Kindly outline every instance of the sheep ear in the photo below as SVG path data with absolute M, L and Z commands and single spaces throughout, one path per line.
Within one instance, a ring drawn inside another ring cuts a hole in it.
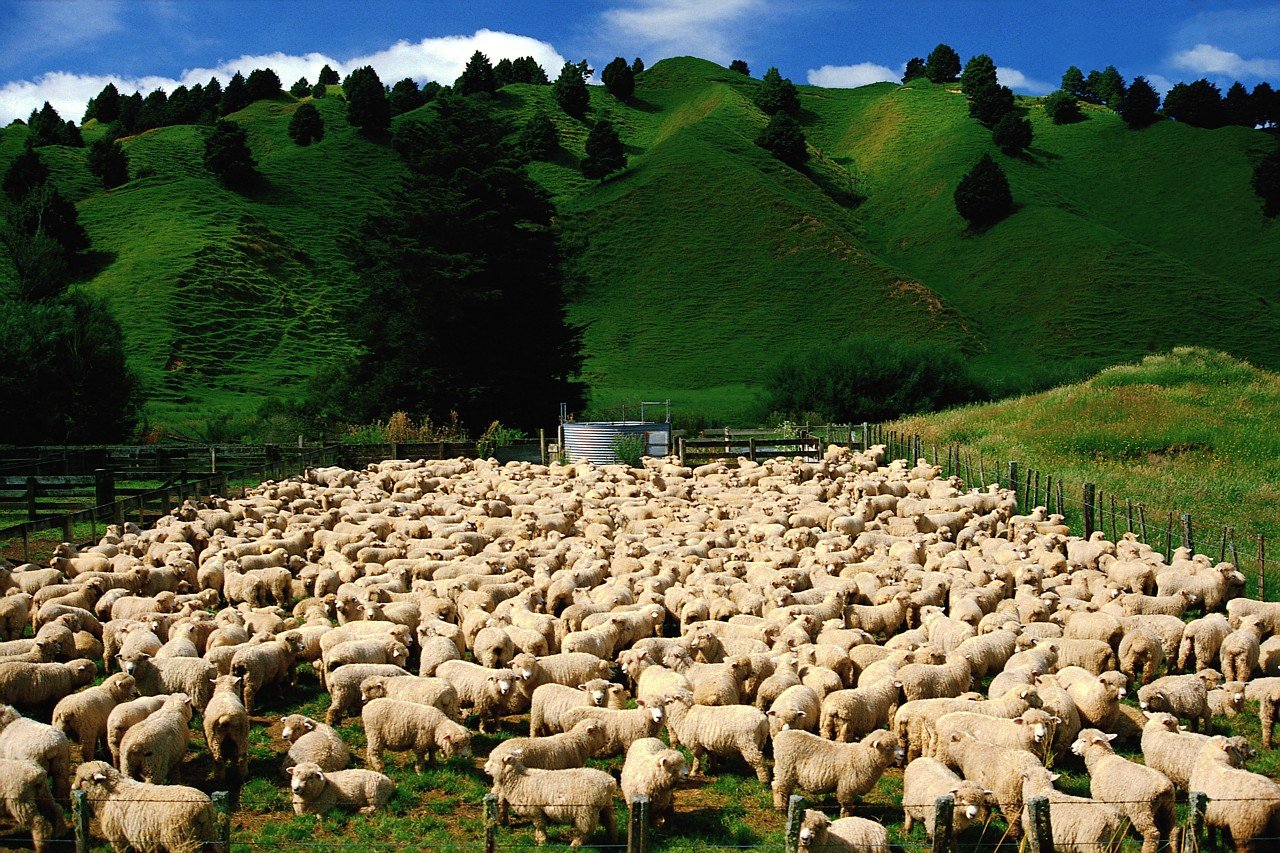
M 1106 735 L 1106 739 L 1108 742 L 1113 741 L 1119 736 L 1115 733 L 1111 733 Z
M 1025 720 L 1020 716 L 1011 721 L 1019 725 L 1025 725 Z
M 798 710 L 797 712 L 797 716 L 800 717 L 806 717 L 807 715 L 805 711 L 803 710 Z
M 1056 781 L 1060 778 L 1060 774 L 1050 774 L 1050 777 L 1051 781 Z
M 587 686 L 584 684 L 579 684 L 576 689 L 581 690 L 579 691 L 584 691 L 588 690 Z

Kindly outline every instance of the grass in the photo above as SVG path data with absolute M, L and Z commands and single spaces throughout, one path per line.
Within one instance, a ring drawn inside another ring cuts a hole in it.
M 1207 131 L 1167 122 L 1133 133 L 1105 108 L 1088 108 L 1086 121 L 1055 127 L 1035 99 L 1019 99 L 1036 129 L 1036 143 L 1022 159 L 995 154 L 1009 176 L 1019 210 L 982 234 L 967 233 L 952 207 L 951 190 L 966 169 L 991 146 L 989 134 L 968 117 L 963 96 L 923 81 L 839 90 L 801 86 L 801 118 L 814 155 L 805 173 L 784 167 L 752 143 L 765 119 L 749 100 L 756 82 L 707 61 L 686 57 L 662 61 L 639 76 L 635 96 L 624 103 L 595 87 L 585 122 L 558 111 L 546 86 L 510 85 L 491 99 L 495 109 L 518 124 L 539 109 L 556 119 L 564 146 L 553 162 L 532 164 L 529 171 L 554 197 L 572 268 L 570 317 L 585 326 L 593 412 L 605 414 L 643 399 L 672 399 L 677 411 L 707 424 L 762 420 L 762 372 L 787 354 L 867 329 L 942 340 L 961 346 L 981 375 L 1002 393 L 1045 387 L 1168 348 L 1173 341 L 1213 347 L 1263 367 L 1280 368 L 1273 342 L 1280 326 L 1271 280 L 1280 240 L 1248 186 L 1251 163 L 1276 144 L 1267 133 L 1237 128 Z M 359 296 L 344 244 L 366 213 L 382 204 L 402 169 L 388 145 L 358 135 L 345 121 L 345 102 L 335 94 L 315 102 L 327 125 L 323 142 L 299 149 L 284 134 L 295 99 L 258 102 L 231 117 L 245 126 L 266 182 L 248 196 L 225 191 L 200 165 L 205 127 L 160 128 L 125 140 L 134 180 L 106 193 L 88 177 L 82 149 L 42 148 L 54 178 L 77 203 L 101 261 L 83 286 L 106 297 L 124 325 L 131 360 L 150 392 L 148 423 L 196 433 L 211 428 L 252 435 L 263 402 L 292 395 L 325 360 L 350 349 L 344 318 Z M 578 167 L 589 123 L 610 118 L 628 146 L 629 168 L 601 184 L 583 179 Z M 0 130 L 0 169 L 20 151 L 25 127 Z M 415 121 L 431 113 L 429 105 L 396 121 Z

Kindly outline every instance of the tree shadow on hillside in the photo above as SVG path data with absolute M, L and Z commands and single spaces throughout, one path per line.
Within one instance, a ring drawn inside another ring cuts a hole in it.
M 624 100 L 624 102 L 627 106 L 638 111 L 652 114 L 663 111 L 661 106 L 634 96 Z
M 91 250 L 83 253 L 75 263 L 75 268 L 73 272 L 72 283 L 80 284 L 89 281 L 115 262 L 118 256 L 115 252 L 96 250 Z
M 1026 150 L 1018 153 L 1015 158 L 1029 165 L 1043 167 L 1052 162 L 1057 161 L 1062 159 L 1062 155 L 1055 152 L 1033 146 Z
M 1012 204 L 1009 212 L 1004 216 L 994 221 L 978 225 L 969 224 L 964 230 L 962 234 L 963 237 L 980 237 L 984 235 L 993 228 L 1019 212 L 1025 206 L 1015 200 Z

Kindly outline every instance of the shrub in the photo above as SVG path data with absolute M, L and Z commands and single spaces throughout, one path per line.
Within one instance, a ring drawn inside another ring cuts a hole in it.
M 552 160 L 559 148 L 559 133 L 555 124 L 546 113 L 539 111 L 532 116 L 521 128 L 517 136 L 516 146 L 521 155 L 530 160 Z
M 1083 116 L 1075 96 L 1064 90 L 1058 90 L 1045 98 L 1044 103 L 1045 113 L 1054 124 L 1064 124 L 1071 123 L 1081 120 Z
M 803 130 L 793 117 L 784 112 L 779 112 L 772 117 L 755 141 L 757 145 L 767 150 L 780 160 L 796 169 L 803 167 L 809 157 Z
M 642 434 L 620 434 L 614 438 L 613 448 L 618 461 L 633 468 L 642 467 L 642 462 L 646 449 L 644 437 Z
M 580 65 L 566 62 L 553 86 L 553 98 L 565 113 L 576 118 L 581 118 L 585 113 L 589 105 L 590 97 Z
M 257 170 L 257 165 L 247 144 L 247 135 L 243 128 L 234 122 L 220 118 L 212 132 L 205 140 L 204 165 L 222 184 L 235 189 L 245 189 L 255 185 L 260 176 Z
M 963 177 L 954 193 L 954 201 L 958 212 L 973 226 L 987 225 L 998 221 L 1011 211 L 1013 202 L 1009 183 L 1000 166 L 988 155 L 984 155 L 975 166 Z
M 630 65 L 621 57 L 617 57 L 604 67 L 600 78 L 608 92 L 615 97 L 621 100 L 629 99 L 634 92 L 635 84 L 635 75 Z
M 625 150 L 618 134 L 609 121 L 601 120 L 591 130 L 585 142 L 585 157 L 582 164 L 583 172 L 586 177 L 602 181 L 609 175 L 626 167 L 626 159 Z
M 961 73 L 961 65 L 959 56 L 956 51 L 946 44 L 938 44 L 930 54 L 926 62 L 926 70 L 928 78 L 935 83 L 942 83 L 952 81 L 958 78 Z
M 762 111 L 769 115 L 781 113 L 795 113 L 799 108 L 798 91 L 790 79 L 782 77 L 776 67 L 771 67 L 764 75 L 755 95 L 754 101 Z
M 1033 137 L 1033 131 L 1030 121 L 1020 117 L 1015 112 L 1009 112 L 998 120 L 992 130 L 992 140 L 1005 154 L 1013 156 L 1030 147 Z
M 313 141 L 317 142 L 323 139 L 324 131 L 323 121 L 316 107 L 310 103 L 303 103 L 296 109 L 288 127 L 288 135 L 298 146 L 307 146 Z
M 767 381 L 768 407 L 775 411 L 792 414 L 814 412 L 831 422 L 845 422 L 889 420 L 906 414 L 931 411 L 984 398 L 984 387 L 969 373 L 958 351 L 935 343 L 867 336 L 847 339 L 834 346 L 794 354 L 773 369 Z

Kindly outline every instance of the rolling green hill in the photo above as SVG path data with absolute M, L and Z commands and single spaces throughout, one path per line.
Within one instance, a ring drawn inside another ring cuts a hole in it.
M 566 244 L 575 250 L 570 316 L 585 325 L 593 409 L 608 415 L 641 399 L 672 399 L 678 412 L 734 422 L 760 419 L 762 372 L 786 354 L 871 330 L 953 342 L 993 386 L 1013 391 L 1071 378 L 1180 344 L 1209 346 L 1278 369 L 1280 231 L 1263 217 L 1248 184 L 1252 162 L 1276 144 L 1266 133 L 1236 128 L 1207 131 L 1167 122 L 1133 133 L 1107 109 L 1089 109 L 1081 123 L 1054 127 L 1034 99 L 1024 99 L 1037 139 L 1026 158 L 997 157 L 1009 176 L 1019 209 L 983 234 L 968 234 L 950 199 L 957 180 L 991 144 L 989 133 L 968 116 L 963 95 L 920 81 L 839 91 L 800 86 L 802 117 L 813 155 L 807 174 L 783 166 L 752 142 L 766 120 L 750 99 L 757 82 L 700 59 L 666 59 L 639 76 L 634 99 L 624 103 L 595 88 L 589 120 L 610 117 L 628 145 L 629 169 L 599 185 L 577 170 L 588 126 L 557 110 L 548 87 L 509 85 L 493 101 L 517 123 L 540 108 L 558 120 L 564 149 L 557 161 L 529 166 L 555 199 Z M 254 104 L 231 117 L 245 126 L 267 185 L 247 197 L 221 189 L 199 165 L 204 127 L 164 127 L 125 141 L 134 180 L 109 194 L 95 188 L 80 149 L 42 148 L 56 181 L 77 200 L 99 262 L 85 286 L 107 298 L 125 326 L 132 359 L 153 397 L 147 413 L 152 426 L 252 415 L 264 399 L 287 395 L 326 359 L 349 348 L 343 313 L 358 297 L 342 243 L 395 183 L 400 167 L 388 146 L 367 141 L 347 126 L 340 97 L 315 101 L 327 124 L 322 143 L 296 148 L 284 131 L 297 102 L 287 96 Z M 0 130 L 0 169 L 19 151 L 25 128 Z M 549 422 L 559 401 L 546 401 Z

